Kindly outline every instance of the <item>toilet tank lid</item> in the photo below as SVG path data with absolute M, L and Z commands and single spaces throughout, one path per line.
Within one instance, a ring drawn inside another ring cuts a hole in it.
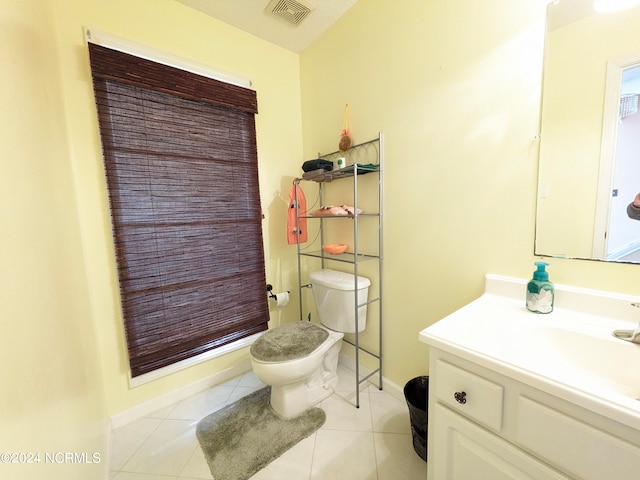
M 322 286 L 339 290 L 354 290 L 356 276 L 352 274 L 344 272 L 328 269 L 322 269 L 322 270 L 311 272 L 310 277 L 311 284 L 317 284 Z M 369 279 L 358 275 L 357 279 L 358 281 L 357 285 L 358 289 L 367 288 L 369 287 L 371 283 Z

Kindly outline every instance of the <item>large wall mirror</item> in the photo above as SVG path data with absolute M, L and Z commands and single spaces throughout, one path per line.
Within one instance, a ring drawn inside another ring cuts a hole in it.
M 640 5 L 613 13 L 599 13 L 593 10 L 594 0 L 560 0 L 549 5 L 544 69 L 535 251 L 537 255 L 632 263 L 640 263 L 640 220 L 631 219 L 627 214 L 627 207 L 640 191 L 640 111 L 638 104 L 640 89 Z

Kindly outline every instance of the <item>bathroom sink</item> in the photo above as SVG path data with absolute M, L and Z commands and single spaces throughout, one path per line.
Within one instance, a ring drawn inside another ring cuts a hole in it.
M 422 331 L 419 336 L 424 342 L 495 371 L 518 379 L 522 382 L 616 420 L 621 423 L 640 429 L 640 345 L 613 337 L 613 331 L 619 329 L 634 329 L 640 320 L 637 309 L 630 306 L 632 302 L 637 302 L 639 298 L 556 285 L 556 306 L 551 314 L 533 314 L 525 308 L 522 293 L 527 283 L 496 276 L 487 277 L 487 290 L 484 295 Z
M 536 354 L 542 372 L 551 370 L 555 376 L 559 375 L 569 383 L 587 388 L 602 389 L 610 389 L 622 395 L 636 399 L 640 398 L 640 345 L 617 339 L 611 333 L 614 327 L 601 326 L 597 328 L 585 327 L 585 331 L 549 326 L 539 327 L 533 326 L 527 333 L 527 346 L 522 346 L 532 354 Z M 531 347 L 535 348 L 538 352 L 533 352 Z

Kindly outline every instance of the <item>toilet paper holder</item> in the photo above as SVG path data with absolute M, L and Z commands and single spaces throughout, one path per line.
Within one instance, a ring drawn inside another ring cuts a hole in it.
M 273 287 L 271 284 L 267 284 L 266 287 L 268 294 L 269 298 L 274 299 L 277 303 L 277 295 L 273 293 Z M 287 294 L 291 292 L 290 291 L 286 291 Z

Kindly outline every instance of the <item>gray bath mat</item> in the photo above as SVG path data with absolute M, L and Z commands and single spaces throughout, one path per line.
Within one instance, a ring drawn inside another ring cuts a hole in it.
M 310 435 L 325 423 L 326 416 L 324 411 L 315 407 L 307 410 L 300 415 L 290 419 L 283 418 L 272 409 L 269 403 L 270 387 L 266 387 L 251 394 L 222 409 L 207 416 L 197 424 L 196 434 L 213 476 L 214 480 L 246 480 L 297 443 Z

